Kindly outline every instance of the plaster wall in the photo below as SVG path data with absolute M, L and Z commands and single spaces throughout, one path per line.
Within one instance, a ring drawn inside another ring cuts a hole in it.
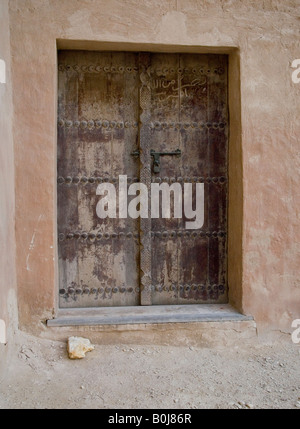
M 299 211 L 299 144 L 296 137 L 300 135 L 299 106 L 300 84 L 293 84 L 291 62 L 300 57 L 299 34 L 299 2 L 292 0 L 164 0 L 44 0 L 10 0 L 10 12 L 13 86 L 15 162 L 17 269 L 20 327 L 32 332 L 39 332 L 46 329 L 43 322 L 55 314 L 57 277 L 56 258 L 56 58 L 57 45 L 64 48 L 206 52 L 229 53 L 230 120 L 231 124 L 230 142 L 229 273 L 230 302 L 244 313 L 254 317 L 259 331 L 278 330 L 290 331 L 292 319 L 300 318 L 299 246 L 300 240 Z
M 0 3 L 0 274 L 0 375 L 8 359 L 17 325 L 16 280 L 15 261 L 14 204 L 14 164 L 13 149 L 12 126 L 12 91 L 10 67 L 10 50 L 9 25 L 8 0 L 2 0 Z

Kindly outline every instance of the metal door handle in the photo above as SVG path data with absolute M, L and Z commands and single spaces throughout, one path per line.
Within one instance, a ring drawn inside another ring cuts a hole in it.
M 160 156 L 170 155 L 180 156 L 181 154 L 181 150 L 179 149 L 174 150 L 176 151 L 164 152 L 155 152 L 155 150 L 151 149 L 150 151 L 150 155 L 153 156 L 154 159 L 153 168 L 154 173 L 159 173 L 160 171 Z M 136 151 L 131 152 L 131 155 L 135 157 L 137 157 L 140 155 L 140 151 L 138 150 L 134 150 Z
M 152 148 L 150 151 L 150 155 L 153 156 L 154 160 L 153 169 L 154 173 L 156 173 L 160 172 L 160 156 L 171 155 L 180 156 L 181 154 L 181 150 L 179 149 L 174 150 L 176 151 L 164 152 L 155 152 Z

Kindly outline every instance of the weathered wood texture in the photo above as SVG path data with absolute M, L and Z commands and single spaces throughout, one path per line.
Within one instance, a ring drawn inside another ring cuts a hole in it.
M 139 303 L 139 263 L 138 220 L 130 219 L 98 219 L 96 212 L 96 205 L 100 197 L 96 195 L 97 184 L 104 182 L 115 183 L 119 175 L 126 174 L 133 180 L 137 180 L 139 167 L 130 153 L 138 147 L 138 90 L 139 86 L 138 57 L 130 53 L 115 53 L 73 52 L 59 52 L 58 149 L 58 222 L 59 244 L 60 306 L 92 306 L 135 305 Z M 68 177 L 73 178 L 69 184 Z
M 226 55 L 106 53 L 77 51 L 60 51 L 58 61 L 59 66 L 58 133 L 58 215 L 60 307 L 122 306 L 161 304 L 221 303 L 227 301 L 226 255 L 227 205 L 227 144 L 228 124 L 227 101 L 227 59 Z M 195 206 L 195 183 L 204 183 L 204 223 L 201 229 L 189 230 L 185 229 L 186 218 L 154 219 L 142 219 L 99 219 L 96 214 L 96 206 L 99 198 L 96 194 L 97 185 L 105 181 L 117 184 L 120 174 L 128 175 L 128 185 L 139 180 L 150 188 L 151 182 L 171 184 L 178 181 L 183 188 L 185 183 L 193 183 L 193 202 Z M 160 173 L 154 173 L 150 149 L 160 152 L 181 150 L 181 156 L 160 156 Z M 139 148 L 140 160 L 130 154 Z
M 160 173 L 152 176 L 152 182 L 181 183 L 183 188 L 186 183 L 204 183 L 204 226 L 199 230 L 186 230 L 185 225 L 187 220 L 184 216 L 180 219 L 152 219 L 152 277 L 153 291 L 152 302 L 156 304 L 177 304 L 203 302 L 227 302 L 226 273 L 227 177 L 227 57 L 220 55 L 196 55 L 182 54 L 178 55 L 152 54 L 150 74 L 151 80 L 151 123 L 152 127 L 151 148 L 159 152 L 181 150 L 181 157 L 165 156 L 160 158 Z M 195 184 L 193 184 L 193 204 L 195 208 Z

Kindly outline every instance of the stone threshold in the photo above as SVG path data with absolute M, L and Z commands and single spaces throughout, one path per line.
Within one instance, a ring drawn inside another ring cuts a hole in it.
M 47 326 L 51 327 L 74 326 L 113 325 L 140 324 L 180 323 L 189 322 L 202 322 L 243 321 L 253 320 L 253 317 L 244 315 L 240 313 L 229 304 L 194 304 L 192 305 L 164 305 L 142 306 L 116 307 L 109 307 L 71 308 L 59 309 L 55 318 L 47 320 Z

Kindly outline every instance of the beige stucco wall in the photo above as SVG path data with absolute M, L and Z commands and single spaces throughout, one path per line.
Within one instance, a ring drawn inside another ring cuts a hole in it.
M 230 56 L 231 155 L 230 192 L 230 219 L 229 232 L 236 238 L 230 239 L 229 282 L 231 302 L 247 315 L 253 315 L 261 332 L 265 329 L 290 331 L 291 320 L 300 318 L 299 247 L 300 240 L 299 211 L 299 105 L 300 84 L 292 83 L 291 61 L 300 57 L 299 32 L 299 3 L 295 0 L 270 0 L 250 2 L 246 0 L 109 0 L 10 0 L 10 9 L 14 118 L 13 128 L 15 145 L 17 270 L 20 324 L 21 328 L 36 332 L 45 328 L 40 322 L 52 316 L 56 306 L 56 234 L 55 192 L 56 184 L 56 43 L 63 47 L 104 48 L 103 42 L 111 42 L 114 49 L 124 49 L 208 52 L 228 52 Z M 66 43 L 75 39 L 78 43 Z
M 9 25 L 8 0 L 1 0 L 0 5 L 0 60 L 4 61 L 1 66 L 0 93 L 0 274 L 0 374 L 9 356 L 17 324 L 16 284 L 15 261 L 14 206 L 14 165 L 13 150 L 12 127 L 12 95 L 11 88 L 10 55 Z

